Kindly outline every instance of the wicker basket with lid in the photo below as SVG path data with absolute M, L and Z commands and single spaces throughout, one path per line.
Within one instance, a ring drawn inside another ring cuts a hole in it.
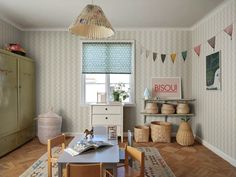
M 193 133 L 191 127 L 188 122 L 184 122 L 186 121 L 182 122 L 181 123 L 177 132 L 176 139 L 177 143 L 183 146 L 189 146 L 194 144 L 194 138 Z
M 170 104 L 163 104 L 161 109 L 161 113 L 164 114 L 174 114 L 175 113 L 175 109 L 174 105 Z
M 38 121 L 38 135 L 39 141 L 43 144 L 47 144 L 47 140 L 52 138 L 60 134 L 61 134 L 62 117 L 58 115 L 51 109 L 50 111 L 44 114 L 39 115 L 37 119 Z
M 176 113 L 179 114 L 188 114 L 190 111 L 189 105 L 186 103 L 178 103 L 176 110 Z
M 146 113 L 156 114 L 160 111 L 158 111 L 158 107 L 157 103 L 151 102 L 147 102 L 146 105 L 145 109 Z

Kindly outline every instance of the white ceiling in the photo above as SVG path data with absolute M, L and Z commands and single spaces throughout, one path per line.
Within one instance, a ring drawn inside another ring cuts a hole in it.
M 192 26 L 225 0 L 94 0 L 94 3 L 101 6 L 108 19 L 115 28 L 157 28 L 159 27 L 164 28 L 188 28 Z M 68 27 L 71 23 L 80 13 L 86 5 L 92 2 L 92 0 L 0 0 L 0 14 L 3 18 L 11 22 L 20 28 L 25 29 L 47 29 L 52 28 L 63 29 Z

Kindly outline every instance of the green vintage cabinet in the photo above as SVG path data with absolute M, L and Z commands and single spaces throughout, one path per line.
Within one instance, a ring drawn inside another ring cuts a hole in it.
M 0 50 L 0 156 L 1 156 L 9 152 L 33 138 L 35 135 L 35 125 L 34 121 L 35 115 L 35 65 L 32 59 L 13 54 L 4 50 Z
M 14 57 L 9 56 L 5 54 L 0 53 L 0 137 L 1 137 L 14 132 L 18 130 L 17 122 L 18 124 L 17 117 L 18 106 L 17 99 L 18 92 L 17 87 L 18 83 L 17 64 L 17 59 Z

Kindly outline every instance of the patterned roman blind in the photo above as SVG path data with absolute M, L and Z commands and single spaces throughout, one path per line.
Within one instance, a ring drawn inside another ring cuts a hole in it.
M 82 64 L 82 73 L 85 74 L 131 74 L 132 70 L 132 43 L 130 42 L 85 42 L 83 43 Z

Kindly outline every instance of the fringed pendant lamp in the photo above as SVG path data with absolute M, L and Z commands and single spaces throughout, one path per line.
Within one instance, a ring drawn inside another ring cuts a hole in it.
M 112 37 L 110 36 L 114 35 L 114 30 L 111 25 L 110 23 L 105 16 L 104 12 L 103 11 L 99 6 L 90 4 L 86 6 L 81 13 L 77 18 L 75 22 L 69 27 L 69 31 L 73 34 L 83 37 L 91 39 L 98 39 Z

